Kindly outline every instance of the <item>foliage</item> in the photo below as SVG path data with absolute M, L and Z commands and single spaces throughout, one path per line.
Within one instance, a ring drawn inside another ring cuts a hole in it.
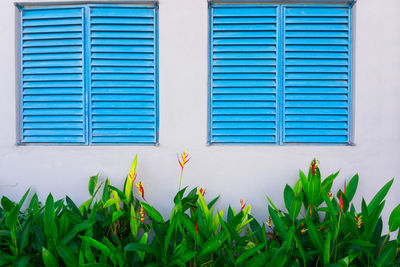
M 383 224 L 381 214 L 385 203 L 384 199 L 394 180 L 389 181 L 368 204 L 363 198 L 359 212 L 352 203 L 359 180 L 358 175 L 351 178 L 346 186 L 332 197 L 331 189 L 338 172 L 322 179 L 315 158 L 311 163 L 307 177 L 301 170 L 300 178 L 293 187 L 286 185 L 283 193 L 286 210 L 279 210 L 268 197 L 270 218 L 267 223 L 259 223 L 251 215 L 251 206 L 240 200 L 241 209 L 238 213 L 230 205 L 226 210 L 216 211 L 214 207 L 218 197 L 208 202 L 204 199 L 205 189 L 195 188 L 188 192 L 187 188 L 178 191 L 173 200 L 174 204 L 168 220 L 164 218 L 156 209 L 145 200 L 145 189 L 142 182 L 135 183 L 137 160 L 136 156 L 121 190 L 111 185 L 108 178 L 101 184 L 98 175 L 90 177 L 88 187 L 90 198 L 79 207 L 68 197 L 55 201 L 50 193 L 43 206 L 35 193 L 31 198 L 26 209 L 22 210 L 30 190 L 16 204 L 5 196 L 1 198 L 0 221 L 0 265 L 21 266 L 400 266 L 400 233 L 396 239 L 390 240 L 390 233 L 398 230 L 400 226 L 400 205 L 393 210 L 389 219 L 389 233 L 382 235 Z M 181 179 L 184 166 L 188 161 L 187 151 L 178 159 L 181 166 Z M 133 189 L 136 184 L 137 194 Z

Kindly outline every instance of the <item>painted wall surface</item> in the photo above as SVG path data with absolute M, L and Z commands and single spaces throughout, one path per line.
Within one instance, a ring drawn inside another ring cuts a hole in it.
M 146 190 L 147 200 L 167 215 L 172 205 L 172 198 L 178 189 L 179 171 L 176 154 L 188 148 L 192 158 L 184 172 L 183 185 L 207 187 L 207 198 L 222 195 L 218 206 L 223 207 L 230 203 L 238 209 L 240 197 L 252 205 L 255 216 L 264 221 L 267 217 L 266 193 L 282 208 L 282 194 L 285 183 L 294 184 L 298 176 L 298 169 L 305 170 L 313 157 L 317 157 L 324 176 L 341 168 L 341 173 L 334 186 L 336 190 L 343 185 L 344 179 L 350 179 L 356 171 L 360 176 L 359 190 L 355 200 L 359 203 L 362 195 L 369 201 L 381 186 L 392 177 L 397 178 L 388 196 L 385 216 L 386 220 L 389 212 L 400 200 L 400 0 L 361 0 L 355 5 L 353 22 L 354 60 L 353 82 L 354 146 L 294 145 L 281 146 L 273 145 L 239 145 L 207 146 L 208 46 L 208 8 L 206 0 L 159 0 L 159 50 L 160 56 L 159 97 L 160 117 L 159 146 L 16 146 L 17 119 L 16 108 L 18 86 L 16 82 L 16 9 L 12 0 L 1 0 L 0 5 L 0 126 L 0 195 L 4 194 L 17 200 L 30 185 L 43 199 L 51 191 L 57 199 L 67 195 L 81 203 L 88 198 L 87 187 L 88 177 L 99 172 L 103 180 L 109 176 L 113 184 L 122 185 L 135 154 L 139 154 L 138 179 L 143 180 Z

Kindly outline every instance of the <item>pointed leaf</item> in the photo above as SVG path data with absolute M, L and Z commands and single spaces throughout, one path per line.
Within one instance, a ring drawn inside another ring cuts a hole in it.
M 45 266 L 48 267 L 57 267 L 59 266 L 58 261 L 52 254 L 50 251 L 43 247 L 42 250 L 42 258 Z
M 399 227 L 400 229 L 400 203 L 392 212 L 389 218 L 389 231 L 392 232 L 396 231 Z
M 154 221 L 159 223 L 163 223 L 164 221 L 164 220 L 161 214 L 154 208 L 148 204 L 143 202 L 141 202 L 141 204 L 146 211 L 149 217 Z

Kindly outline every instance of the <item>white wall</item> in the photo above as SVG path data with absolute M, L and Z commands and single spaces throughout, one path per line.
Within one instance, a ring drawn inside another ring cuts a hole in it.
M 30 185 L 43 199 L 51 191 L 58 199 L 67 194 L 80 203 L 88 198 L 87 189 L 88 177 L 99 172 L 102 178 L 110 177 L 113 184 L 121 185 L 135 154 L 139 155 L 139 180 L 143 180 L 146 190 L 147 200 L 167 215 L 172 205 L 172 198 L 178 188 L 179 174 L 176 153 L 188 148 L 192 158 L 185 170 L 183 184 L 193 186 L 206 186 L 208 199 L 221 194 L 220 207 L 225 207 L 229 203 L 238 208 L 240 197 L 249 201 L 257 218 L 265 220 L 267 216 L 266 193 L 279 205 L 283 205 L 282 191 L 286 183 L 293 184 L 297 178 L 299 168 L 306 170 L 312 158 L 317 156 L 324 176 L 341 168 L 341 173 L 334 187 L 338 189 L 343 186 L 344 179 L 349 179 L 357 171 L 360 175 L 359 190 L 356 199 L 358 203 L 362 195 L 369 201 L 380 187 L 393 176 L 397 178 L 388 196 L 385 217 L 400 201 L 400 109 L 400 0 L 359 0 L 354 9 L 355 47 L 353 99 L 355 146 L 319 146 L 307 145 L 273 146 L 269 145 L 249 146 L 207 146 L 208 10 L 206 0 L 161 0 L 159 12 L 160 72 L 160 146 L 16 146 L 16 92 L 19 88 L 15 83 L 15 7 L 12 0 L 1 0 L 0 5 L 0 91 L 0 193 L 17 200 Z

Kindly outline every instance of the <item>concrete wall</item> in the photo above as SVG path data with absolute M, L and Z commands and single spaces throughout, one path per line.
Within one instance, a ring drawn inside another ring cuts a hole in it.
M 160 146 L 16 146 L 16 93 L 19 89 L 15 82 L 16 52 L 15 35 L 16 31 L 15 20 L 16 9 L 12 0 L 1 0 L 0 5 L 0 91 L 0 195 L 4 194 L 17 200 L 30 185 L 44 199 L 50 191 L 58 198 L 68 195 L 80 203 L 88 198 L 87 187 L 88 177 L 100 171 L 102 179 L 110 177 L 113 184 L 122 185 L 135 154 L 139 155 L 138 178 L 144 182 L 147 199 L 167 216 L 172 205 L 172 198 L 178 188 L 179 172 L 176 153 L 188 148 L 192 158 L 185 170 L 183 184 L 191 186 L 206 186 L 208 199 L 221 194 L 219 206 L 223 207 L 229 203 L 238 208 L 240 198 L 247 200 L 257 218 L 265 220 L 267 216 L 266 193 L 279 205 L 283 205 L 282 193 L 285 183 L 294 184 L 298 176 L 298 169 L 306 170 L 312 158 L 317 156 L 324 176 L 341 168 L 341 173 L 333 188 L 342 188 L 344 179 L 350 179 L 356 171 L 360 174 L 359 190 L 355 201 L 360 202 L 361 194 L 369 201 L 382 185 L 391 178 L 400 177 L 400 0 L 360 0 L 354 8 L 354 84 L 353 90 L 354 132 L 355 146 L 326 146 L 304 145 L 273 146 L 269 145 L 249 146 L 207 146 L 208 9 L 206 0 L 160 0 L 159 17 L 160 71 Z M 396 180 L 388 196 L 385 216 L 387 220 L 389 211 L 400 202 L 400 180 Z

